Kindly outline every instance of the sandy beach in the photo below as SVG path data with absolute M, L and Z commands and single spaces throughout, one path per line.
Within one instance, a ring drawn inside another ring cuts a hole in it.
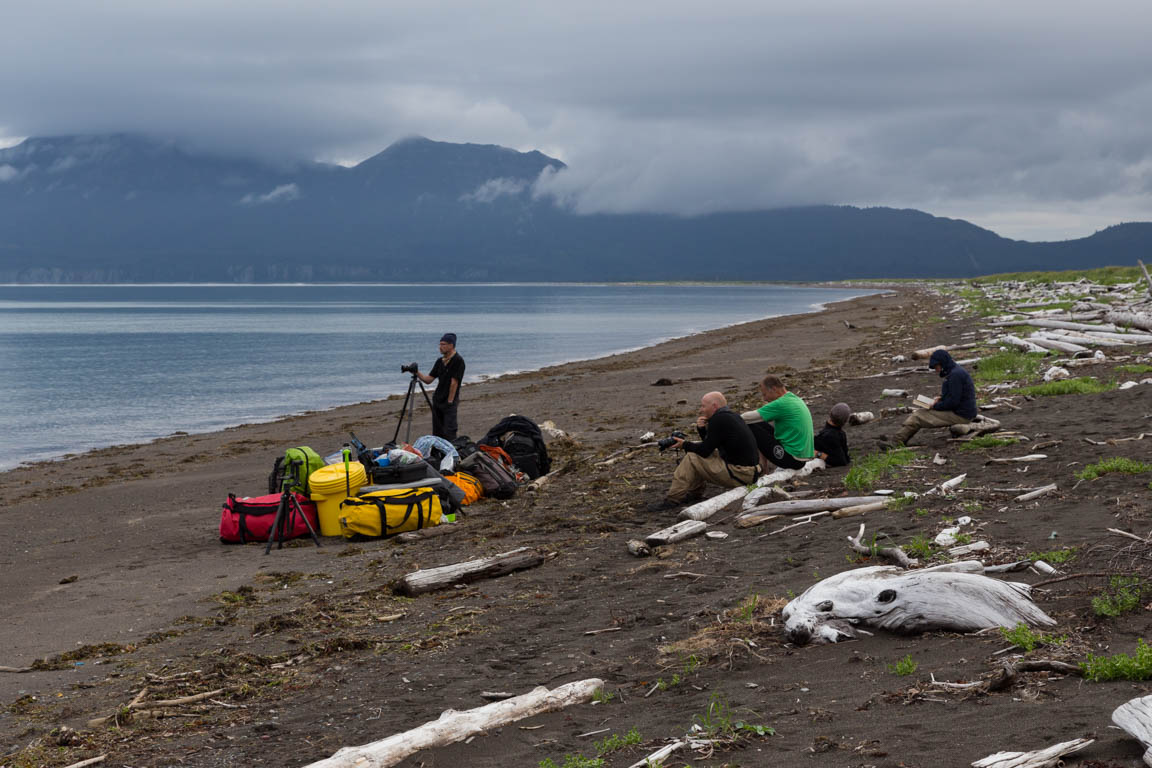
M 597 470 L 594 459 L 638 442 L 639 434 L 690 428 L 701 393 L 720 389 L 737 408 L 758 406 L 755 382 L 766 373 L 779 373 L 819 419 L 838 401 L 879 413 L 884 386 L 935 394 L 940 381 L 927 371 L 867 379 L 893 367 L 892 356 L 960 339 L 973 320 L 945 313 L 941 299 L 910 287 L 832 305 L 824 312 L 757 321 L 622 354 L 466 385 L 460 407 L 460 432 L 476 438 L 510 412 L 553 422 L 572 438 L 549 444 L 558 473 L 539 493 L 474 505 L 453 535 L 404 544 L 395 541 L 299 543 L 264 557 L 261 547 L 220 545 L 216 529 L 226 496 L 264 494 L 271 463 L 287 447 L 309 444 L 322 454 L 340 447 L 351 430 L 371 446 L 391 438 L 401 403 L 398 397 L 201 435 L 178 435 L 145 445 L 116 447 L 0 473 L 0 510 L 8 532 L 0 556 L 0 665 L 38 671 L 0 674 L 0 766 L 63 766 L 105 753 L 114 766 L 302 766 L 347 746 L 373 741 L 433 720 L 442 710 L 480 707 L 486 690 L 516 693 L 591 677 L 603 678 L 612 700 L 534 717 L 469 741 L 412 755 L 403 766 L 563 764 L 564 754 L 597 755 L 595 741 L 636 728 L 642 743 L 603 755 L 605 767 L 629 766 L 687 729 L 717 701 L 738 721 L 775 728 L 775 736 L 749 735 L 717 748 L 710 757 L 684 754 L 676 765 L 917 766 L 964 765 L 999 750 L 1029 750 L 1081 736 L 1097 739 L 1070 764 L 1137 767 L 1142 748 L 1107 720 L 1115 706 L 1152 688 L 1146 683 L 1089 684 L 1076 677 L 1038 672 L 1003 691 L 980 694 L 930 683 L 972 681 L 996 669 L 1008 644 L 999 634 L 896 636 L 882 632 L 848 643 L 797 648 L 784 642 L 778 612 L 784 601 L 824 577 L 864 564 L 845 544 L 860 520 L 824 520 L 773 536 L 769 526 L 737 530 L 726 512 L 709 522 L 729 538 L 685 540 L 643 560 L 630 556 L 624 545 L 677 520 L 644 511 L 666 489 L 676 458 L 649 449 Z M 1019 446 L 964 452 L 942 431 L 921 433 L 912 444 L 919 455 L 887 487 L 920 492 L 967 471 L 966 490 L 867 515 L 867 528 L 901 543 L 938 532 L 949 519 L 970 514 L 998 563 L 1064 547 L 1077 548 L 1076 572 L 1101 571 L 1134 554 L 1108 527 L 1146 534 L 1152 509 L 1151 475 L 1110 475 L 1076 485 L 1076 466 L 1113 456 L 1148 459 L 1147 443 L 1087 444 L 1152 431 L 1152 387 L 1036 400 L 996 418 L 1036 441 L 1060 441 L 1028 469 L 987 460 L 1021 453 Z M 1043 586 L 1035 595 L 1065 641 L 1048 656 L 1074 662 L 1089 653 L 1131 652 L 1148 631 L 1148 610 L 1105 621 L 1094 617 L 1089 604 L 1107 582 L 1084 577 Z M 540 567 L 413 599 L 396 597 L 390 585 L 411 571 L 517 549 L 533 547 L 547 557 Z M 225 690 L 181 717 L 138 718 L 117 728 L 87 725 L 92 718 L 115 714 L 146 687 L 149 701 Z M 875 451 L 874 438 L 899 426 L 896 416 L 848 430 L 854 457 Z M 1019 505 L 995 488 L 1058 483 L 1059 491 L 1035 503 Z M 831 469 L 796 482 L 791 488 L 842 493 L 845 469 Z M 890 671 L 906 656 L 919 665 L 911 676 Z M 421 408 L 414 435 L 430 431 L 430 415 Z M 1023 571 L 1010 578 L 1036 584 L 1044 577 Z M 78 730 L 57 746 L 60 725 Z M 1090 374 L 1107 375 L 1113 363 L 1100 363 Z

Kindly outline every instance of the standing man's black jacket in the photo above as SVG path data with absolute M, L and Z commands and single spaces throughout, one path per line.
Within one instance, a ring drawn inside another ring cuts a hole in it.
M 941 399 L 932 406 L 933 410 L 953 412 L 960 416 L 972 420 L 977 414 L 975 389 L 971 377 L 965 369 L 957 364 L 946 350 L 935 350 L 929 361 L 929 367 L 942 366 L 941 375 L 944 379 L 941 390 Z
M 748 426 L 739 415 L 731 411 L 725 406 L 716 410 L 707 422 L 707 426 L 698 428 L 702 442 L 684 442 L 683 449 L 706 458 L 712 454 L 714 450 L 718 450 L 721 457 L 727 464 L 734 466 L 757 466 L 759 462 L 759 454 L 754 436 Z

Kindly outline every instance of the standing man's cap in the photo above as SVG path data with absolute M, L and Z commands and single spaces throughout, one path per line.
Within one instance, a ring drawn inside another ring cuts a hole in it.
M 457 340 L 456 334 L 452 333 L 446 333 L 441 337 L 440 341 L 449 343 L 454 346 L 456 346 Z

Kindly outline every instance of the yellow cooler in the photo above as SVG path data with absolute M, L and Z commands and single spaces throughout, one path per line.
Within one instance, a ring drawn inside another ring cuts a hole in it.
M 319 518 L 320 534 L 324 536 L 338 536 L 342 535 L 339 519 L 340 513 L 340 504 L 348 497 L 355 497 L 361 487 L 367 483 L 367 474 L 362 464 L 356 460 L 349 463 L 347 473 L 344 463 L 333 464 L 320 468 L 310 475 L 308 479 L 311 500 L 316 503 Z

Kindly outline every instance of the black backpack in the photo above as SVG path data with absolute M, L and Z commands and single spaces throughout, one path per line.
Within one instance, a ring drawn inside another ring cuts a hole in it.
M 488 445 L 502 448 L 510 456 L 517 467 L 533 480 L 551 471 L 551 461 L 539 427 L 527 417 L 513 415 L 503 419 L 489 431 L 480 442 L 481 445 Z
M 461 461 L 457 466 L 462 470 L 474 476 L 481 484 L 483 488 L 484 496 L 497 499 L 508 499 L 514 496 L 518 487 L 516 479 L 503 464 L 482 451 L 477 451 Z

